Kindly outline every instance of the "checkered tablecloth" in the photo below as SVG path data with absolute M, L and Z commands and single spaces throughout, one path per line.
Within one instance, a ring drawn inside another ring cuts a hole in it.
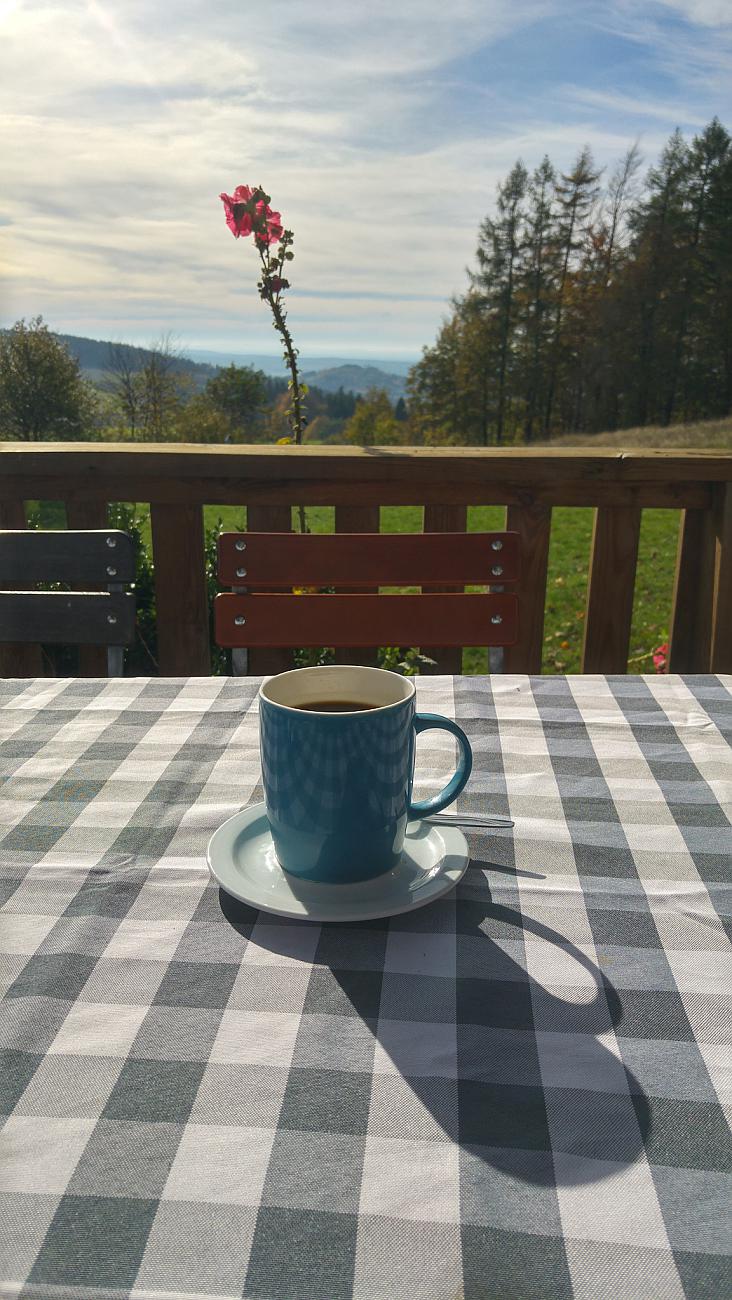
M 665 1300 L 730 1294 L 730 1135 L 724 1110 L 732 1095 L 729 940 L 732 776 L 732 678 L 526 677 L 420 679 L 419 707 L 456 717 L 471 737 L 476 767 L 461 808 L 512 814 L 515 830 L 471 832 L 472 864 L 455 894 L 410 915 L 354 927 L 282 921 L 231 901 L 210 883 L 203 853 L 214 828 L 260 795 L 256 682 L 243 679 L 0 682 L 0 808 L 2 1036 L 0 1167 L 0 1296 L 65 1300 L 341 1300 L 563 1300 Z M 432 731 L 419 740 L 419 792 L 439 789 L 453 763 L 452 740 Z

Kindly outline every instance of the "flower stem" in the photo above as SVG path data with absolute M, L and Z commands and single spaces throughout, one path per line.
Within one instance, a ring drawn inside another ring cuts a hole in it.
M 272 311 L 276 327 L 284 342 L 287 360 L 291 376 L 292 411 L 288 413 L 288 420 L 297 445 L 301 445 L 304 426 L 295 348 L 286 322 L 286 318 L 279 302 L 279 293 L 274 294 L 269 285 L 266 275 L 268 268 L 264 252 L 260 247 L 260 256 L 263 267 L 263 283 L 267 300 Z
M 262 283 L 266 299 L 270 306 L 277 329 L 281 336 L 285 346 L 287 363 L 290 369 L 291 379 L 290 385 L 292 397 L 292 405 L 287 414 L 288 422 L 292 431 L 296 445 L 301 445 L 304 425 L 297 365 L 297 356 L 289 330 L 286 323 L 286 317 L 279 301 L 279 292 L 273 293 L 269 283 L 267 273 L 269 269 L 263 248 L 259 246 L 260 257 L 263 269 Z M 304 506 L 300 504 L 297 508 L 300 533 L 304 534 L 309 532 Z M 284 247 L 277 264 L 277 272 L 281 274 L 284 264 Z

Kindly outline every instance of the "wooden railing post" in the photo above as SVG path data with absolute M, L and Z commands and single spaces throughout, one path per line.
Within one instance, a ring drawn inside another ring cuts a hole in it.
M 247 530 L 255 532 L 290 532 L 292 524 L 291 505 L 248 505 L 247 510 Z M 248 651 L 248 659 L 247 670 L 249 675 L 267 675 L 280 673 L 293 667 L 293 655 L 290 649 L 276 647 L 253 648 Z M 242 585 L 247 583 L 244 577 Z
M 682 514 L 678 545 L 670 634 L 669 670 L 676 673 L 696 673 L 709 671 L 711 662 L 711 643 L 714 601 L 715 537 L 713 510 L 687 509 Z
M 70 530 L 94 530 L 106 528 L 108 520 L 108 507 L 104 501 L 71 499 L 65 502 L 67 526 Z M 86 678 L 107 677 L 107 649 L 103 646 L 83 645 L 78 648 L 79 662 L 79 675 Z
M 533 501 L 526 504 L 508 506 L 506 528 L 519 534 L 520 576 L 515 588 L 519 599 L 519 638 L 515 644 L 504 649 L 504 671 L 508 673 L 521 673 L 540 674 L 542 669 L 544 620 L 552 507 L 540 502 Z
M 732 484 L 728 483 L 715 485 L 714 494 L 715 553 L 714 560 L 714 603 L 712 623 L 710 666 L 712 673 L 732 672 Z
M 424 508 L 424 519 L 423 530 L 428 533 L 443 532 L 465 532 L 467 528 L 467 505 L 450 505 L 428 504 Z M 421 647 L 422 653 L 436 661 L 434 668 L 425 668 L 419 671 L 441 674 L 458 674 L 462 672 L 462 648 L 440 645 Z M 453 586 L 432 587 L 422 588 L 428 591 L 464 592 L 464 587 Z
M 205 571 L 203 509 L 201 505 L 175 505 L 152 502 L 151 517 L 156 598 L 156 617 L 159 673 L 170 676 L 204 676 L 210 674 L 209 621 Z
M 360 506 L 341 505 L 335 507 L 335 532 L 340 533 L 378 533 L 380 529 L 380 509 L 378 505 Z M 345 664 L 376 665 L 376 649 L 372 647 L 349 647 L 335 649 L 335 662 Z M 358 591 L 365 593 L 379 589 L 373 588 L 359 588 Z M 338 591 L 348 592 L 349 588 L 338 588 Z
M 32 678 L 39 677 L 43 674 L 41 645 L 17 643 L 0 643 L 0 676 L 10 678 Z M 27 526 L 25 504 L 22 500 L 0 500 L 0 528 L 11 530 L 24 530 Z
M 622 674 L 627 670 L 641 515 L 640 509 L 634 505 L 615 505 L 596 509 L 593 533 L 586 611 L 582 671 L 587 673 Z

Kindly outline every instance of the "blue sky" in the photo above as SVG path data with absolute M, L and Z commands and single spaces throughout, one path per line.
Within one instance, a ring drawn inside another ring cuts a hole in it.
M 433 340 L 451 295 L 463 289 L 480 219 L 492 208 L 496 185 L 519 155 L 531 169 L 547 151 L 558 167 L 567 167 L 585 142 L 608 168 L 636 138 L 648 165 L 676 125 L 691 134 L 716 114 L 732 129 L 732 0 L 368 0 L 285 0 L 266 6 L 259 0 L 179 0 L 173 7 L 137 0 L 0 0 L 0 147 L 6 182 L 0 200 L 0 320 L 41 313 L 60 331 L 143 342 L 171 330 L 183 345 L 274 353 L 274 335 L 255 290 L 256 257 L 248 242 L 233 240 L 224 225 L 218 193 L 241 183 L 264 183 L 296 237 L 289 322 L 303 353 L 410 357 Z

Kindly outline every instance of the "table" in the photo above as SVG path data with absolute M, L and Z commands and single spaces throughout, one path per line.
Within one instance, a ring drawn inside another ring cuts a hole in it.
M 409 916 L 357 926 L 318 926 L 277 919 L 232 901 L 210 884 L 203 855 L 209 835 L 227 816 L 260 797 L 255 680 L 231 679 L 0 682 L 0 818 L 3 1092 L 0 1158 L 0 1295 L 90 1300 L 256 1297 L 260 1300 L 474 1300 L 535 1297 L 637 1300 L 723 1296 L 730 1285 L 730 1137 L 723 1105 L 731 1094 L 729 939 L 732 772 L 732 677 L 421 678 L 418 706 L 457 717 L 472 739 L 476 762 L 461 808 L 511 813 L 515 830 L 471 833 L 472 865 L 455 894 Z M 438 790 L 452 761 L 451 740 L 433 731 L 420 740 L 420 789 Z

